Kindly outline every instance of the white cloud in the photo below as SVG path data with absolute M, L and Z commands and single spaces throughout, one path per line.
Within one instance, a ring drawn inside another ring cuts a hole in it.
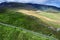
M 36 3 L 44 3 L 48 0 L 20 0 L 20 2 L 24 2 L 27 3 L 25 2 Z
M 60 0 L 0 0 L 0 3 L 5 1 L 12 2 L 19 2 L 28 3 L 32 3 L 43 4 L 54 5 L 59 5 L 60 7 Z
M 0 2 L 3 2 L 5 0 L 0 0 Z
M 33 0 L 16 0 L 17 2 L 21 2 L 26 3 L 27 2 L 31 2 Z
M 5 1 L 12 2 L 13 1 L 18 2 L 29 3 L 29 2 L 34 3 L 44 3 L 48 0 L 0 0 L 0 2 Z
M 44 3 L 49 0 L 33 0 L 34 3 Z
M 8 1 L 16 1 L 14 0 L 5 0 Z
M 49 1 L 44 4 L 49 5 L 53 5 L 59 7 L 60 7 L 60 0 L 49 0 L 51 1 L 47 0 Z

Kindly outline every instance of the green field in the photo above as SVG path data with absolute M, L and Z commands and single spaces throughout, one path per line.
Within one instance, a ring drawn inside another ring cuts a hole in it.
M 51 20 L 54 20 L 54 21 L 47 21 L 47 20 L 43 20 L 45 23 L 47 23 L 47 24 L 52 26 L 56 28 L 60 28 L 60 12 L 57 12 L 57 13 L 43 12 L 42 10 L 41 12 L 37 12 L 37 14 L 38 14 L 44 17 L 51 19 Z M 42 19 L 42 18 L 41 18 Z M 55 22 L 54 22 L 55 21 Z
M 2 24 L 0 24 L 0 40 L 58 40 L 56 39 L 55 38 L 51 36 L 47 36 L 40 33 L 38 33 L 24 29 L 16 27 L 4 25 Z
M 38 19 L 38 18 L 31 16 L 25 15 L 21 13 L 15 12 L 10 12 L 8 13 L 4 13 L 0 14 L 0 22 L 3 23 L 13 25 L 15 26 L 24 28 L 30 30 L 37 32 L 41 32 L 40 31 L 44 33 L 45 34 L 50 34 L 50 32 L 53 32 L 49 29 L 48 28 L 49 25 L 45 24 L 43 21 Z M 16 15 L 17 15 L 17 16 L 16 17 Z M 48 32 L 47 33 L 47 31 L 48 31 Z
M 16 12 L 8 10 L 7 12 L 1 12 L 0 15 L 0 40 L 55 40 L 60 39 L 60 32 L 58 32 L 55 30 L 48 28 L 48 27 L 52 26 L 48 24 L 43 21 L 43 20 L 33 16 L 29 16 L 24 14 L 20 12 Z M 12 26 L 13 26 L 13 27 L 12 28 Z M 22 29 L 21 30 L 21 28 L 22 28 Z
M 43 12 L 41 13 L 37 13 L 39 14 L 46 17 L 50 18 L 54 20 L 60 20 L 59 16 L 60 18 L 60 13 L 51 13 L 47 12 Z

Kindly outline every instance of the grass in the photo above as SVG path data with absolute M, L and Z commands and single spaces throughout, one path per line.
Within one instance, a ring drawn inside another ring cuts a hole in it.
M 41 18 L 44 22 L 51 26 L 56 28 L 60 28 L 60 19 L 59 16 L 60 18 L 60 13 L 55 13 L 43 12 L 38 12 L 39 15 L 46 17 L 52 20 L 56 20 L 56 22 L 50 21 L 45 20 Z M 59 22 L 57 22 L 58 20 Z
M 22 28 L 26 29 L 26 30 L 34 31 L 34 32 L 43 33 L 44 34 L 52 36 L 53 35 L 53 37 L 57 37 L 58 38 L 59 35 L 57 36 L 57 34 L 55 33 L 56 32 L 50 29 L 48 27 L 51 26 L 47 24 L 40 19 L 39 19 L 33 16 L 29 16 L 22 13 L 14 12 L 14 11 L 9 11 L 4 13 L 0 13 L 0 23 L 8 24 L 8 25 L 12 25 L 15 26 L 19 28 L 21 27 Z M 18 39 L 21 39 L 21 40 L 40 40 L 40 37 L 35 36 L 36 39 L 32 39 L 32 36 L 34 36 L 35 33 L 33 33 L 33 35 L 32 35 L 32 33 L 30 32 L 26 34 L 22 33 L 20 35 L 22 35 L 22 34 L 25 35 L 25 37 L 23 35 L 22 38 L 19 37 Z M 16 37 L 15 37 L 17 34 L 14 34 L 15 31 L 17 30 L 13 28 L 13 29 L 11 29 L 12 32 L 11 32 L 12 34 L 11 34 L 12 36 L 9 36 L 9 38 L 7 37 L 7 38 L 5 38 L 6 40 L 17 40 L 17 39 L 15 39 Z M 46 39 L 45 37 L 41 37 L 41 40 L 48 40 L 48 39 Z M 6 30 L 6 28 L 9 29 L 8 27 L 5 28 L 5 27 L 3 27 L 4 29 L 3 30 L 5 29 Z M 2 33 L 4 36 L 8 34 L 4 34 Z M 0 31 L 0 32 L 4 32 L 4 31 Z M 49 39 L 50 40 L 50 39 L 52 40 L 51 38 Z M 8 35 L 10 35 L 9 33 Z M 52 39 L 55 40 L 55 39 Z M 1 29 L 2 30 L 2 28 Z M 8 30 L 7 30 L 8 31 Z M 10 31 L 9 31 L 10 32 Z M 17 32 L 16 32 L 17 33 Z M 31 34 L 30 34 L 31 33 Z M 55 34 L 54 33 L 55 33 Z M 13 35 L 14 34 L 14 35 Z M 51 35 L 50 35 L 51 34 Z M 56 34 L 56 35 L 55 34 Z M 30 36 L 31 35 L 31 36 Z M 14 37 L 13 36 L 14 36 Z M 11 37 L 11 38 L 10 38 Z M 13 37 L 13 38 L 12 38 Z M 26 37 L 26 38 L 25 38 Z M 60 37 L 59 37 L 60 38 Z M 12 38 L 12 39 L 11 39 Z M 45 38 L 45 39 L 44 38 Z
M 33 11 L 32 9 L 33 12 L 30 11 L 32 10 L 28 11 L 32 13 L 34 12 L 35 13 L 41 15 L 39 16 L 43 16 L 40 18 L 40 22 L 41 20 L 45 22 L 42 24 L 46 24 L 51 26 L 55 28 L 60 28 L 60 17 L 59 19 L 60 15 L 60 12 L 51 12 L 39 11 Z M 16 11 L 19 10 L 17 11 L 22 10 L 24 14 L 24 8 L 23 10 L 21 9 L 16 8 L 16 9 L 11 10 L 14 11 L 12 10 Z M 42 17 L 45 17 L 52 20 L 51 22 L 50 20 L 48 21 L 43 18 Z
M 48 18 L 50 18 L 56 20 L 60 20 L 59 16 L 60 18 L 60 13 L 53 13 L 45 12 L 41 12 L 43 13 L 39 13 L 39 14 Z
M 35 17 L 22 14 L 22 13 L 13 12 L 9 13 L 11 12 L 7 13 L 3 14 L 5 13 L 1 14 L 0 15 L 0 22 L 7 24 L 13 25 L 19 27 L 26 28 L 26 29 L 38 32 L 42 31 L 44 33 L 48 34 L 52 31 L 49 29 L 48 30 L 48 25 L 43 22 L 43 21 L 38 19 L 38 18 Z M 17 16 L 16 17 L 16 15 L 17 15 Z M 43 31 L 43 29 L 44 29 L 44 30 Z M 47 33 L 47 31 L 48 31 L 48 32 Z
M 17 28 L 9 26 L 8 26 L 1 24 L 0 25 L 0 40 L 58 40 L 56 39 L 55 38 L 51 36 L 47 36 L 40 33 L 38 33 L 31 31 L 23 29 L 17 27 Z

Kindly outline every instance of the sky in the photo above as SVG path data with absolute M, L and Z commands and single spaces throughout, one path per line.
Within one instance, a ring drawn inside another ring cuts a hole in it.
M 27 3 L 31 3 L 40 4 L 51 5 L 55 6 L 60 7 L 60 0 L 0 0 L 0 4 L 2 2 L 6 2 L 4 1 L 9 2 L 18 2 Z

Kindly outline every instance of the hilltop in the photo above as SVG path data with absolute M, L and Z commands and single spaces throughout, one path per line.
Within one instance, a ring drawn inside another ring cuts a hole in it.
M 0 7 L 5 7 L 14 8 L 18 8 L 30 10 L 36 10 L 45 11 L 49 11 L 52 12 L 50 11 L 55 12 L 60 11 L 60 8 L 59 8 L 55 6 L 48 5 L 38 4 L 27 3 L 23 3 L 13 2 L 4 2 L 0 4 Z
M 2 36 L 0 39 L 3 39 L 1 40 L 6 39 L 8 40 L 11 39 L 12 36 L 12 40 L 15 40 L 16 37 L 16 40 L 18 39 L 19 40 L 19 39 L 24 40 L 38 40 L 36 39 L 41 40 L 39 39 L 44 40 L 55 40 L 60 39 L 60 17 L 59 19 L 60 15 L 60 11 L 59 13 L 60 9 L 60 8 L 53 6 L 40 4 L 36 4 L 28 3 L 24 3 L 10 2 L 4 2 L 0 4 L 0 27 L 1 29 L 0 30 L 4 30 L 2 31 L 0 31 L 1 32 L 0 36 L 1 34 Z M 7 34 L 8 35 L 10 36 L 8 38 Z M 37 35 L 42 34 L 39 36 Z M 45 36 L 47 37 L 42 37 Z M 7 39 L 6 37 L 7 36 Z M 23 37 L 20 37 L 21 36 Z M 32 37 L 33 36 L 35 37 Z

